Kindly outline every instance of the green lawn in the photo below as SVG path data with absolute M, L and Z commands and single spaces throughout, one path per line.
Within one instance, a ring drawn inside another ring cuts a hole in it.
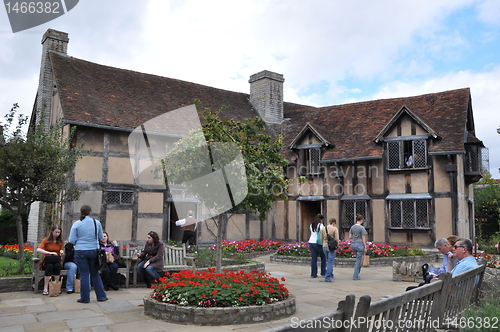
M 16 268 L 18 264 L 18 262 L 17 260 L 1 256 L 0 257 L 0 271 L 4 269 L 10 264 L 15 264 Z M 26 274 L 24 275 L 10 275 L 7 277 L 16 277 L 25 276 L 29 276 L 32 274 Z

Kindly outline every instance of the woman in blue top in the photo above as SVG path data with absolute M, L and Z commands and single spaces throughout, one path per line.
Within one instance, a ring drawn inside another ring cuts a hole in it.
M 82 205 L 81 212 L 80 221 L 76 221 L 73 225 L 70 231 L 69 241 L 75 245 L 75 257 L 78 268 L 80 272 L 81 287 L 80 298 L 76 302 L 85 303 L 90 303 L 90 279 L 91 277 L 97 299 L 100 302 L 107 301 L 108 299 L 104 290 L 102 281 L 96 266 L 97 255 L 97 251 L 100 246 L 99 239 L 103 238 L 103 230 L 100 222 L 90 217 L 92 213 L 91 207 L 87 205 Z

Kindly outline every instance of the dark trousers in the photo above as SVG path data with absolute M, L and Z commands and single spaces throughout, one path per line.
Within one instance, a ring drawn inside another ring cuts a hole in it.
M 194 231 L 185 230 L 183 234 L 182 243 L 186 243 L 189 242 L 189 245 L 195 245 L 196 243 L 196 232 Z
M 102 271 L 101 272 L 101 278 L 103 282 L 104 285 L 110 286 L 114 286 L 114 282 L 113 281 L 115 276 L 116 276 L 118 268 L 118 264 L 115 262 L 112 263 L 108 263 L 106 267 L 107 268 Z

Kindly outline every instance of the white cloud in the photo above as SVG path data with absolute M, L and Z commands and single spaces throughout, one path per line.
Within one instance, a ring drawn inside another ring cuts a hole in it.
M 479 19 L 484 22 L 496 26 L 500 26 L 500 2 L 496 0 L 487 0 L 479 4 L 477 8 L 478 16 Z

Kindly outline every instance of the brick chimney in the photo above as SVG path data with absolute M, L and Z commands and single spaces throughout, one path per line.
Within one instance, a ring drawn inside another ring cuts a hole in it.
M 45 128 L 48 131 L 50 127 L 50 115 L 52 104 L 52 99 L 55 83 L 53 80 L 52 66 L 49 59 L 49 52 L 52 51 L 58 52 L 63 54 L 67 54 L 67 48 L 69 40 L 68 33 L 63 32 L 51 29 L 48 29 L 43 36 L 41 41 L 42 47 L 42 54 L 38 89 L 37 93 L 36 108 L 36 118 L 38 122 L 43 119 Z
M 42 52 L 39 82 L 33 113 L 31 119 L 39 123 L 43 121 L 45 131 L 49 133 L 51 122 L 50 124 L 52 105 L 52 101 L 55 87 L 55 83 L 53 76 L 52 65 L 49 56 L 49 52 L 58 52 L 63 54 L 67 54 L 67 47 L 69 40 L 67 33 L 51 29 L 48 29 L 43 36 L 41 41 L 42 47 Z M 40 202 L 36 202 L 31 205 L 28 219 L 27 242 L 33 245 L 38 245 L 45 235 L 45 222 L 44 217 L 46 209 L 46 204 Z
M 284 115 L 283 114 L 283 88 L 284 78 L 282 74 L 279 74 L 265 70 L 251 76 L 249 80 L 250 86 L 250 101 L 253 107 L 257 110 L 259 114 L 266 123 L 278 124 L 283 122 Z

